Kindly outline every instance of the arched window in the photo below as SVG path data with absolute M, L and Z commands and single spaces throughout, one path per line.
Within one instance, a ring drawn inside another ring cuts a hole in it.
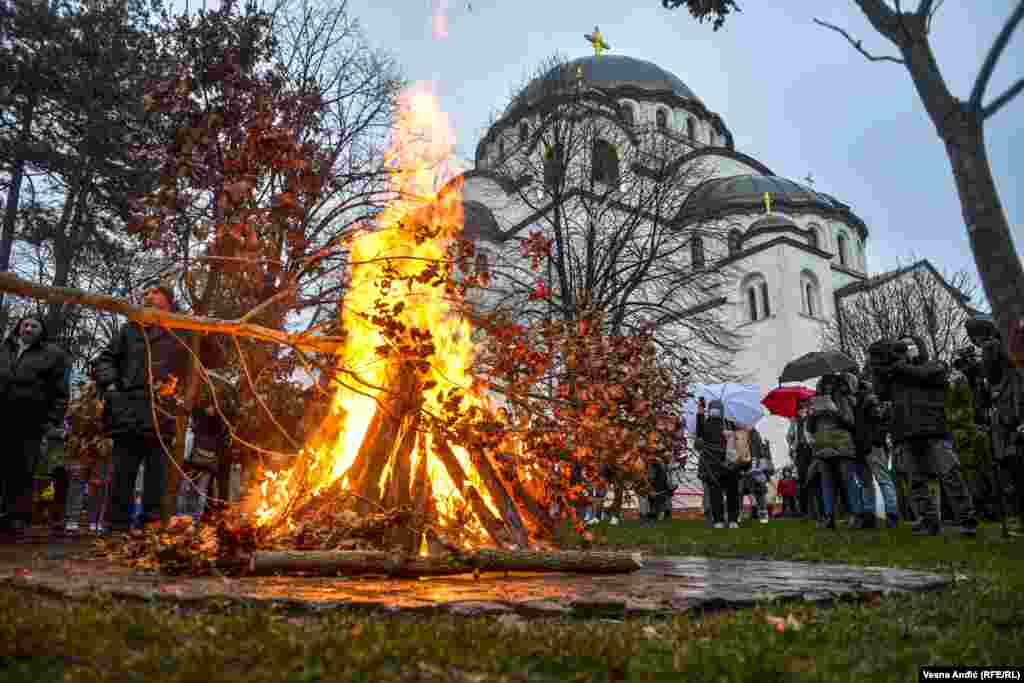
M 695 141 L 696 137 L 695 124 L 694 119 L 688 117 L 686 120 L 687 133 L 690 139 Z
M 867 272 L 866 262 L 865 245 L 863 240 L 858 240 L 858 263 L 859 267 L 862 272 Z
M 505 155 L 505 142 L 503 137 L 499 137 L 498 142 L 498 152 L 499 160 L 504 159 Z
M 728 234 L 728 250 L 730 255 L 733 255 L 739 252 L 742 240 L 742 232 L 737 228 L 732 228 Z
M 844 266 L 848 266 L 848 260 L 847 245 L 848 241 L 846 236 L 844 233 L 840 233 L 837 237 L 837 247 L 840 265 Z
M 624 101 L 621 105 L 621 113 L 625 123 L 629 126 L 634 126 L 636 122 L 635 110 L 633 104 Z
M 543 151 L 545 183 L 548 188 L 553 189 L 561 184 L 564 168 L 564 153 L 561 144 L 556 144 L 552 146 L 543 143 Z
M 668 123 L 668 116 L 666 110 L 659 108 L 656 112 L 656 127 L 661 130 L 667 129 Z
M 808 228 L 808 242 L 811 247 L 816 248 L 820 248 L 820 235 L 818 230 L 816 226 L 812 225 Z
M 529 127 L 528 123 L 524 121 L 520 123 L 519 128 L 519 141 L 522 145 L 527 141 L 529 134 Z
M 744 318 L 745 322 L 752 322 L 771 316 L 771 311 L 767 283 L 763 275 L 756 273 L 747 276 L 741 283 L 740 292 L 745 305 Z
M 705 267 L 705 255 L 702 237 L 698 235 L 694 235 L 691 242 L 691 262 L 694 269 L 699 269 Z
M 823 317 L 823 311 L 820 296 L 820 288 L 817 278 L 813 272 L 806 270 L 801 271 L 800 278 L 802 312 L 811 317 L 815 317 L 819 318 Z
M 592 152 L 592 181 L 606 184 L 610 186 L 617 187 L 619 183 L 619 164 L 618 155 L 614 145 L 605 140 L 598 139 L 594 141 Z

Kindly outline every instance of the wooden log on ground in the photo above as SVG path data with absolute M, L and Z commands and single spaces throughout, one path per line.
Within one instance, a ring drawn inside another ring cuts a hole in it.
M 257 575 L 304 573 L 324 576 L 370 574 L 383 574 L 396 577 L 440 576 L 479 572 L 527 572 L 604 574 L 629 573 L 641 569 L 644 564 L 639 553 L 564 551 L 553 552 L 486 549 L 460 555 L 432 556 L 422 557 L 373 551 L 258 551 L 253 554 L 249 566 L 250 573 Z

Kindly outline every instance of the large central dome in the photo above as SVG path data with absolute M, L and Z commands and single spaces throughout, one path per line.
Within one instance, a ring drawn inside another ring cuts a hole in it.
M 626 56 L 611 55 L 585 57 L 573 60 L 564 65 L 553 68 L 543 76 L 533 80 L 526 88 L 524 94 L 526 100 L 531 101 L 557 88 L 560 83 L 574 84 L 578 67 L 582 69 L 583 78 L 587 86 L 608 89 L 623 87 L 633 87 L 655 92 L 669 92 L 683 98 L 700 101 L 690 88 L 675 75 L 650 62 Z

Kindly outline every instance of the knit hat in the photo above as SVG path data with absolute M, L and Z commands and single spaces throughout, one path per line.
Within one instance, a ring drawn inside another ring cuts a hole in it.
M 166 298 L 172 312 L 177 312 L 177 307 L 175 301 L 174 293 L 172 288 L 164 284 L 156 284 L 146 289 L 154 289 L 162 293 Z

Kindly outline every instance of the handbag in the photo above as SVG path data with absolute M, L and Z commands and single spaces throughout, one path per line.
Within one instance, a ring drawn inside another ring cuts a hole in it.
M 214 469 L 217 465 L 219 461 L 219 457 L 216 451 L 201 448 L 197 447 L 193 447 L 190 457 L 190 463 L 197 468 L 206 469 Z
M 735 448 L 735 460 L 729 464 L 739 468 L 750 466 L 752 462 L 752 452 L 750 440 L 751 436 L 751 432 L 747 430 L 738 430 L 734 432 Z

